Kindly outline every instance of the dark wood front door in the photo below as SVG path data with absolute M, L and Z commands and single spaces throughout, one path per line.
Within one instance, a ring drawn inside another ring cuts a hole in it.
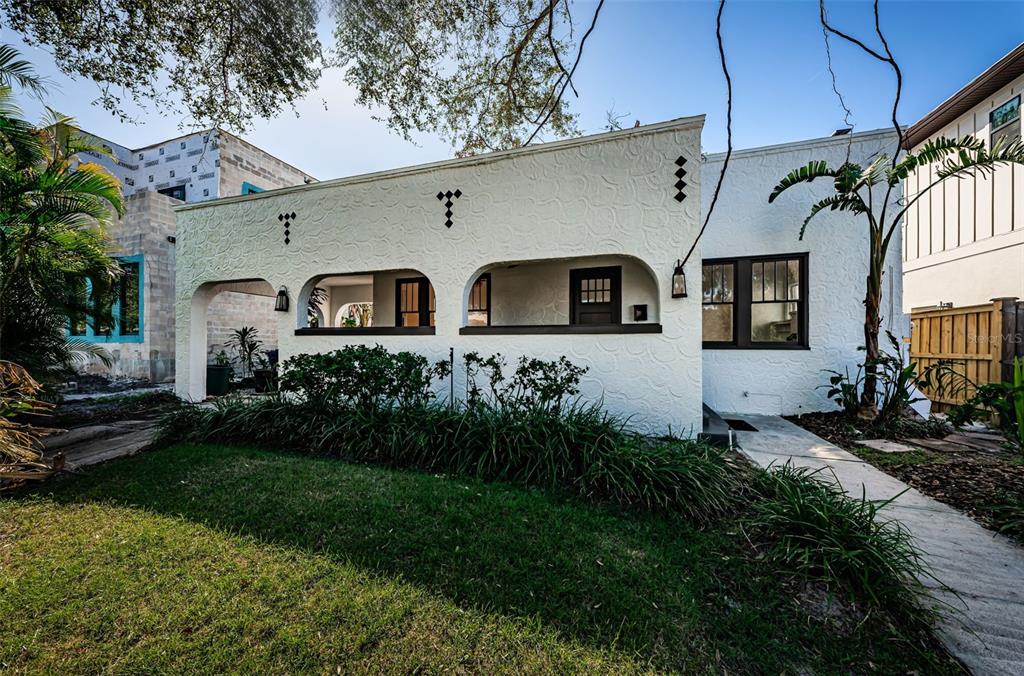
M 577 269 L 570 270 L 570 324 L 621 324 L 621 266 Z

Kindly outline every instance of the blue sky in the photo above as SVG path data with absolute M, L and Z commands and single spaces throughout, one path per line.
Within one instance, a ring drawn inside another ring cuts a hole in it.
M 708 152 L 725 149 L 724 87 L 714 39 L 715 2 L 672 0 L 607 0 L 575 80 L 581 98 L 572 101 L 584 132 L 601 131 L 610 108 L 625 116 L 624 126 L 704 113 L 708 115 L 702 143 Z M 723 27 L 734 88 L 734 139 L 737 149 L 828 135 L 843 124 L 843 114 L 831 89 L 815 0 L 786 2 L 728 0 Z M 1024 2 L 916 2 L 881 2 L 882 25 L 904 73 L 904 93 L 899 120 L 911 124 L 1024 40 Z M 435 138 L 419 137 L 416 144 L 408 143 L 371 119 L 370 112 L 353 104 L 353 92 L 342 83 L 338 71 L 327 71 L 318 89 L 298 106 L 298 115 L 285 111 L 275 119 L 256 122 L 245 138 L 322 179 L 448 158 L 453 151 Z M 141 116 L 141 124 L 125 125 L 90 103 L 97 95 L 93 83 L 70 80 L 56 72 L 47 53 L 22 46 L 25 56 L 56 83 L 49 104 L 78 118 L 82 127 L 133 148 L 178 135 L 178 120 L 150 112 Z M 894 78 L 889 68 L 833 38 L 833 60 L 839 84 L 860 131 L 889 125 Z M 846 31 L 868 39 L 874 37 L 870 2 L 828 2 L 831 21 Z M 588 21 L 595 3 L 576 2 L 577 22 Z M 18 36 L 3 28 L 0 40 L 21 46 Z M 25 103 L 28 114 L 38 114 L 38 107 Z

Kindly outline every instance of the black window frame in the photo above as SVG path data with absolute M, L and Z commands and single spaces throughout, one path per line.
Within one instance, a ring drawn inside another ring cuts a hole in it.
M 173 186 L 157 190 L 158 193 L 183 201 L 186 201 L 187 190 L 184 184 L 181 185 Z M 180 193 L 181 197 L 176 196 Z
M 988 114 L 989 120 L 989 151 L 994 147 L 996 136 L 1001 136 L 1000 132 L 1002 132 L 1012 125 L 1016 123 L 1017 135 L 1017 139 L 1021 139 L 1024 128 L 1022 125 L 1021 100 L 1021 95 L 1011 97 L 999 105 L 994 107 Z M 1017 116 L 1013 119 L 1008 121 L 997 127 L 994 126 L 992 118 L 995 111 L 1016 101 L 1017 105 Z
M 702 265 L 712 265 L 733 264 L 733 337 L 731 341 L 701 341 L 704 349 L 802 350 L 810 349 L 809 328 L 809 303 L 808 298 L 809 280 L 809 252 L 792 253 L 716 258 L 702 260 Z M 792 342 L 754 341 L 750 339 L 752 306 L 763 301 L 753 301 L 751 288 L 752 282 L 752 264 L 757 262 L 780 261 L 797 260 L 799 265 L 799 298 L 794 301 L 771 301 L 775 302 L 796 302 L 798 307 L 798 333 L 797 340 Z
M 570 269 L 569 292 L 569 306 L 570 312 L 569 325 L 574 326 L 586 326 L 578 321 L 577 312 L 577 297 L 582 291 L 581 283 L 584 279 L 603 278 L 609 278 L 611 286 L 610 291 L 610 302 L 613 318 L 611 322 L 605 325 L 617 326 L 622 324 L 622 266 L 602 266 L 598 267 L 577 268 Z
M 469 326 L 468 314 L 472 312 L 481 312 L 486 311 L 486 327 L 492 326 L 492 277 L 490 272 L 486 272 L 479 275 L 471 287 L 469 297 L 467 300 L 467 326 Z M 473 306 L 473 290 L 482 280 L 486 281 L 486 288 L 483 300 L 485 305 L 483 308 Z
M 395 280 L 395 327 L 402 328 L 419 328 L 435 326 L 435 310 L 430 307 L 431 284 L 428 278 L 424 276 L 417 277 L 399 278 Z M 404 327 L 403 314 L 413 312 L 411 311 L 403 312 L 402 307 L 401 289 L 403 284 L 414 284 L 418 284 L 418 302 L 416 311 L 419 315 L 419 323 L 417 327 Z

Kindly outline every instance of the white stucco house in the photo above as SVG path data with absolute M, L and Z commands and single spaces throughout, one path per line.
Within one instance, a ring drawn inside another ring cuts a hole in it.
M 841 368 L 858 360 L 867 229 L 848 215 L 825 214 L 804 242 L 797 241 L 798 226 L 809 206 L 828 186 L 810 186 L 769 206 L 766 197 L 781 175 L 810 160 L 874 154 L 895 137 L 874 132 L 737 153 L 715 217 L 684 269 L 687 295 L 673 294 L 677 263 L 700 231 L 703 204 L 718 173 L 720 156 L 701 157 L 702 115 L 512 150 L 182 206 L 177 209 L 177 393 L 194 401 L 205 397 L 206 314 L 212 299 L 222 290 L 278 294 L 288 309 L 277 313 L 280 356 L 331 350 L 352 343 L 381 344 L 390 349 L 415 351 L 438 360 L 472 351 L 553 358 L 563 355 L 589 368 L 582 393 L 645 429 L 690 434 L 702 431 L 702 402 L 723 411 L 792 413 L 831 406 L 820 389 L 823 368 Z M 314 287 L 325 294 L 309 321 L 307 306 Z M 898 294 L 901 248 L 897 243 L 892 264 Z M 903 332 L 898 299 L 889 322 Z

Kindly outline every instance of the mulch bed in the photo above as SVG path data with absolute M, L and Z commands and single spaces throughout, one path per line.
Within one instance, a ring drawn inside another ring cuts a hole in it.
M 967 450 L 946 452 L 927 450 L 911 454 L 887 454 L 865 448 L 859 442 L 863 440 L 883 437 L 859 420 L 852 420 L 841 413 L 812 413 L 786 419 L 853 453 L 932 498 L 958 509 L 988 528 L 1000 530 L 1024 542 L 1024 456 L 1010 452 L 1000 453 Z M 907 437 L 922 437 L 921 429 L 915 429 L 906 437 L 887 435 L 897 441 L 914 445 Z M 933 437 L 940 432 L 934 429 Z

